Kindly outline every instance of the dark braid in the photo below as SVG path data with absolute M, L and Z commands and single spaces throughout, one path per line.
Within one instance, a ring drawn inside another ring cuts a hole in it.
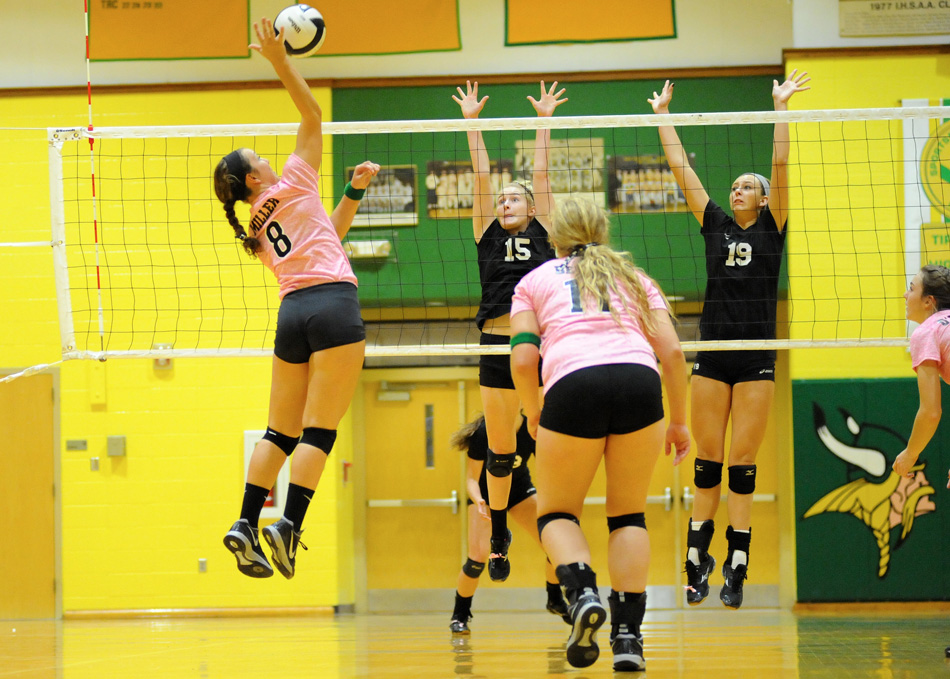
M 933 296 L 936 304 L 936 311 L 950 309 L 950 269 L 939 265 L 928 265 L 922 267 L 920 271 L 923 296 Z
M 214 188 L 218 199 L 222 202 L 227 219 L 233 230 L 236 238 L 241 240 L 243 249 L 253 258 L 261 248 L 261 244 L 258 239 L 247 236 L 247 232 L 235 213 L 234 206 L 238 200 L 246 200 L 249 192 L 245 182 L 238 175 L 245 176 L 250 170 L 250 166 L 239 150 L 229 154 L 218 163 L 214 173 Z M 237 164 L 240 168 L 231 168 Z

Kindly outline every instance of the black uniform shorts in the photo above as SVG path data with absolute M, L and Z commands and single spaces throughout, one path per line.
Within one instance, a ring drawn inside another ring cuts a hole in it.
M 308 362 L 312 353 L 365 340 L 365 329 L 361 316 L 356 285 L 348 282 L 335 282 L 313 286 L 293 291 L 284 296 L 279 308 L 274 350 L 275 356 L 289 363 L 299 364 Z
M 483 354 L 479 359 L 479 385 L 492 388 L 515 390 L 511 374 L 510 354 L 487 355 Z M 510 345 L 510 336 L 481 333 L 479 343 L 482 346 Z M 538 372 L 539 385 L 542 384 L 541 372 L 543 363 L 539 359 Z
M 594 366 L 577 370 L 559 380 L 546 392 L 539 425 L 551 431 L 581 438 L 596 439 L 612 434 L 625 434 L 637 431 L 663 419 L 662 391 L 660 375 L 649 366 L 625 363 Z
M 729 351 L 702 351 L 698 352 L 693 365 L 692 374 L 697 375 L 725 383 L 731 386 L 741 382 L 762 381 L 774 381 L 776 354 L 775 350 L 731 350 Z
M 522 502 L 529 497 L 536 494 L 536 490 L 529 474 L 522 475 L 513 475 L 508 500 L 507 510 L 509 510 Z M 489 498 L 487 486 L 487 481 L 483 483 L 480 480 L 480 488 L 484 500 L 487 504 Z M 467 504 L 473 504 L 469 498 Z

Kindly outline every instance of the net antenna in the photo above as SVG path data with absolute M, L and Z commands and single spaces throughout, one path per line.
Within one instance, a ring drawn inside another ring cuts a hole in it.
M 590 192 L 614 212 L 615 245 L 633 252 L 638 264 L 659 281 L 680 315 L 698 312 L 705 284 L 702 241 L 697 223 L 677 202 L 676 187 L 655 185 L 659 206 L 647 206 L 643 167 L 662 155 L 655 127 L 671 124 L 682 128 L 685 149 L 700 156 L 696 164 L 711 196 L 723 203 L 734 177 L 747 171 L 770 172 L 772 123 L 791 122 L 790 209 L 784 296 L 788 309 L 777 340 L 683 343 L 686 350 L 883 346 L 906 346 L 907 336 L 900 296 L 913 267 L 927 253 L 906 251 L 920 241 L 921 216 L 932 208 L 921 200 L 920 176 L 908 176 L 908 156 L 916 160 L 940 121 L 950 117 L 950 107 L 915 106 L 900 108 L 806 111 L 359 122 L 327 122 L 321 195 L 339 197 L 349 167 L 371 158 L 393 176 L 382 185 L 414 183 L 419 198 L 411 210 L 391 206 L 362 216 L 346 240 L 358 278 L 365 317 L 382 328 L 366 343 L 368 357 L 455 356 L 509 352 L 506 346 L 479 347 L 476 332 L 452 333 L 444 328 L 454 322 L 471 329 L 480 291 L 470 219 L 464 215 L 464 166 L 469 159 L 464 131 L 483 129 L 491 156 L 528 167 L 535 129 L 553 129 L 551 173 L 555 192 Z M 74 128 L 48 130 L 53 240 L 63 359 L 85 358 L 271 355 L 278 302 L 276 281 L 260 263 L 247 259 L 232 236 L 211 186 L 211 173 L 220 156 L 245 145 L 280 162 L 292 151 L 297 124 Z M 427 175 L 441 167 L 455 172 L 455 196 L 420 206 L 427 191 Z M 641 165 L 634 209 L 622 204 L 619 180 L 627 165 Z M 93 195 L 82 189 L 78 147 L 88 140 L 92 157 Z M 395 205 L 395 192 L 371 205 Z M 916 242 L 906 231 L 917 228 Z

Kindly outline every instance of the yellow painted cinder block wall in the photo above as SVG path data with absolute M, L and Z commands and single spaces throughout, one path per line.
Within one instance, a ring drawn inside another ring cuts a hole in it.
M 813 320 L 806 332 L 852 338 L 870 318 L 887 318 L 884 331 L 890 336 L 900 336 L 904 332 L 903 190 L 901 121 L 870 122 L 857 138 L 852 130 L 839 123 L 792 126 L 793 148 L 790 170 L 792 198 L 806 214 L 808 234 L 796 233 L 793 221 L 787 244 L 792 315 L 797 324 Z M 796 110 L 899 107 L 903 98 L 939 99 L 950 95 L 950 54 L 871 54 L 792 51 L 786 57 L 786 70 L 807 71 L 812 76 L 811 91 L 795 96 L 790 103 Z M 843 351 L 839 349 L 792 350 L 790 370 L 792 379 L 904 377 L 913 376 L 908 353 L 904 348 L 868 348 Z M 813 303 L 816 290 L 826 294 L 833 286 L 834 299 Z M 850 210 L 851 205 L 872 205 L 869 193 L 874 183 L 873 210 Z M 859 267 L 880 272 L 874 277 L 853 275 Z M 822 145 L 808 143 L 818 133 L 822 138 Z M 822 247 L 836 257 L 815 255 Z M 870 297 L 878 297 L 873 309 L 868 307 Z M 855 252 L 854 258 L 839 256 L 844 252 Z M 827 276 L 835 275 L 833 285 Z
M 339 571 L 341 562 L 352 563 L 352 535 L 337 524 L 351 513 L 340 501 L 340 461 L 353 458 L 349 416 L 341 424 L 338 442 L 304 526 L 308 550 L 298 552 L 299 573 L 289 582 L 278 576 L 262 582 L 239 575 L 221 537 L 238 516 L 243 488 L 243 430 L 265 428 L 270 377 L 270 358 L 176 359 L 172 370 L 158 371 L 145 359 L 112 359 L 107 362 L 70 361 L 61 366 L 60 441 L 64 612 L 154 608 L 331 606 L 353 602 L 352 578 Z M 14 218 L 8 219 L 3 242 L 49 241 L 50 219 L 46 127 L 86 126 L 88 118 L 84 94 L 38 97 L 0 97 L 0 141 L 5 151 L 0 164 L 13 181 Z M 198 92 L 153 92 L 94 94 L 94 126 L 215 124 L 295 122 L 299 118 L 285 92 L 278 88 Z M 0 248 L 0 301 L 6 318 L 0 325 L 0 354 L 3 367 L 23 367 L 57 360 L 61 354 L 51 255 L 48 248 Z M 127 456 L 108 458 L 105 442 L 110 435 L 126 436 Z M 314 90 L 327 121 L 332 118 L 330 91 Z M 86 440 L 86 451 L 65 450 L 66 440 Z M 230 239 L 230 230 L 222 215 L 221 237 Z M 99 457 L 100 470 L 91 471 L 90 457 Z M 199 574 L 198 559 L 207 559 L 207 572 Z

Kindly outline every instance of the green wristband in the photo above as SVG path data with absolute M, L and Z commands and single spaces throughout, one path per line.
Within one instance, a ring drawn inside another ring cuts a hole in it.
M 355 201 L 358 201 L 362 199 L 365 193 L 365 189 L 356 189 L 349 181 L 345 187 L 344 191 L 344 195 L 349 198 Z
M 513 349 L 517 344 L 530 343 L 540 348 L 541 342 L 541 338 L 536 334 L 528 332 L 522 332 L 513 336 L 510 341 L 510 345 Z

